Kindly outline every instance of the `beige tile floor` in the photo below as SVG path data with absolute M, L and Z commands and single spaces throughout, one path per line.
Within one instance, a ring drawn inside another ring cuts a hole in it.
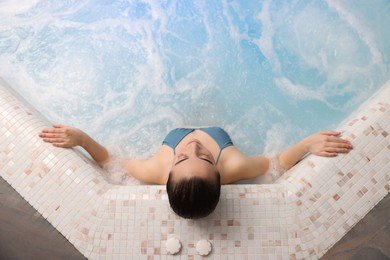
M 0 259 L 29 259 L 33 260 L 52 259 L 86 259 L 83 255 L 70 243 L 47 221 L 32 207 L 4 180 L 0 177 Z M 390 258 L 390 212 L 390 196 L 387 196 L 350 231 L 321 258 L 323 260 L 368 260 L 366 259 L 384 260 Z

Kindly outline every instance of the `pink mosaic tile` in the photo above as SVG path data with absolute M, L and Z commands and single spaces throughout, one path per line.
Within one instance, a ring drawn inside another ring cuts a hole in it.
M 307 157 L 280 178 L 273 184 L 268 185 L 250 184 L 222 186 L 221 200 L 215 212 L 208 217 L 197 221 L 181 219 L 174 214 L 169 207 L 165 187 L 154 185 L 140 185 L 120 186 L 107 183 L 102 174 L 102 170 L 95 166 L 79 152 L 69 149 L 58 149 L 41 142 L 36 136 L 40 129 L 50 124 L 7 86 L 5 82 L 0 81 L 0 136 L 0 175 L 8 182 L 84 255 L 91 259 L 203 259 L 196 250 L 196 242 L 205 238 L 212 243 L 211 256 L 215 259 L 315 259 L 321 256 L 344 235 L 390 191 L 390 82 L 339 126 L 345 138 L 351 140 L 355 148 L 350 154 L 333 158 Z M 182 249 L 178 255 L 169 255 L 164 243 L 173 236 L 182 242 Z

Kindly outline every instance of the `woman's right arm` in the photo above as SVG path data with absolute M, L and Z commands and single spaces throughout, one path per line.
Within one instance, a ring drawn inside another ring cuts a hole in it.
M 59 124 L 55 124 L 52 128 L 48 128 L 44 129 L 39 133 L 39 137 L 41 137 L 44 142 L 50 143 L 54 146 L 58 147 L 69 148 L 77 146 L 82 146 L 101 167 L 110 160 L 109 154 L 106 148 L 99 144 L 89 136 L 85 133 L 79 129 L 72 127 L 64 125 Z
M 93 139 L 81 130 L 73 127 L 59 124 L 55 124 L 52 128 L 43 129 L 39 134 L 43 141 L 51 144 L 56 147 L 69 148 L 80 146 L 84 148 L 101 167 L 113 160 L 110 157 L 108 150 Z M 161 165 L 160 160 L 153 159 L 151 160 L 127 160 L 126 162 L 122 162 L 125 169 L 126 173 L 141 181 L 149 183 L 164 184 L 164 175 L 161 174 Z

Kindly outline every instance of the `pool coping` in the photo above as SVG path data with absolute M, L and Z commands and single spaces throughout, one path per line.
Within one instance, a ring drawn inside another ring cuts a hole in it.
M 251 258 L 261 257 L 286 259 L 319 258 L 340 239 L 390 191 L 390 81 L 342 123 L 338 130 L 343 131 L 343 137 L 353 142 L 354 150 L 347 155 L 341 155 L 335 158 L 326 158 L 310 155 L 290 170 L 273 184 L 244 184 L 223 186 L 220 202 L 215 212 L 206 218 L 194 221 L 179 218 L 169 208 L 165 186 L 153 185 L 141 185 L 121 186 L 110 184 L 104 179 L 101 169 L 83 154 L 75 149 L 56 148 L 42 142 L 37 135 L 40 130 L 52 125 L 21 97 L 4 81 L 0 79 L 0 170 L 1 176 L 58 230 L 85 256 L 92 259 L 104 257 L 108 259 L 133 258 L 170 258 L 164 243 L 171 237 L 178 237 L 182 244 L 181 252 L 173 258 L 200 258 L 195 247 L 197 241 L 208 238 L 213 244 L 212 256 L 217 259 L 232 256 Z

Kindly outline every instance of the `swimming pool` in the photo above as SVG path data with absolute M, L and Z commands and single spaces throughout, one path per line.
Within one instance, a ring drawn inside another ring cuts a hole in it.
M 85 256 L 92 259 L 107 258 L 171 259 L 165 247 L 167 240 L 175 237 L 181 240 L 182 250 L 177 258 L 200 258 L 195 247 L 197 241 L 208 238 L 213 244 L 212 257 L 223 259 L 227 257 L 299 259 L 320 257 L 390 191 L 390 138 L 389 111 L 390 84 L 388 71 L 389 37 L 386 28 L 389 5 L 386 1 L 369 2 L 301 1 L 290 3 L 267 1 L 260 5 L 229 1 L 208 3 L 174 2 L 88 2 L 20 1 L 17 5 L 3 1 L 0 5 L 2 24 L 0 28 L 1 76 L 51 121 L 71 124 L 82 128 L 107 145 L 121 145 L 120 150 L 130 156 L 145 157 L 154 151 L 170 128 L 183 125 L 220 125 L 227 129 L 238 146 L 247 153 L 277 150 L 314 131 L 337 126 L 352 110 L 356 112 L 339 126 L 356 148 L 348 155 L 330 159 L 310 156 L 272 185 L 228 185 L 223 187 L 220 204 L 214 213 L 207 218 L 197 221 L 180 219 L 170 211 L 164 186 L 153 185 L 118 186 L 106 182 L 98 168 L 83 157 L 69 149 L 57 149 L 41 142 L 35 133 L 49 124 L 0 79 L 0 174 Z M 382 90 L 357 111 L 357 106 L 382 86 Z
M 43 0 L 39 1 L 1 1 L 0 6 L 0 75 L 15 88 L 51 121 L 77 126 L 107 145 L 119 147 L 123 153 L 132 157 L 148 157 L 158 148 L 168 131 L 175 127 L 191 125 L 199 126 L 216 125 L 227 129 L 237 146 L 248 154 L 277 151 L 316 131 L 334 128 L 361 103 L 375 92 L 389 77 L 390 34 L 386 28 L 390 6 L 387 1 L 291 1 L 215 1 L 211 2 L 195 1 L 70 1 L 63 2 Z

